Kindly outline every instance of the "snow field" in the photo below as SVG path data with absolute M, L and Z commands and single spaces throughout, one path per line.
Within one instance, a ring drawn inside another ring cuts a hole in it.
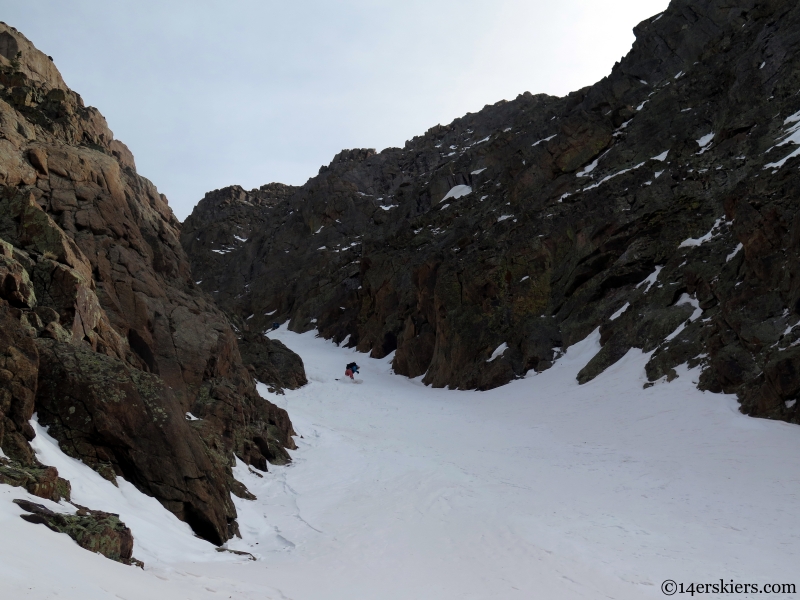
M 230 541 L 227 547 L 252 553 L 259 560 L 215 552 L 156 503 L 122 482 L 119 489 L 61 453 L 39 428 L 36 440 L 39 456 L 73 481 L 77 502 L 121 514 L 138 539 L 134 555 L 148 563 L 146 571 L 119 565 L 80 549 L 66 537 L 22 521 L 8 497 L 28 497 L 22 490 L 0 485 L 2 530 L 20 542 L 17 552 L 0 546 L 0 574 L 22 598 L 173 598 L 404 599 L 659 598 L 661 581 L 794 583 L 800 540 L 796 508 L 800 490 L 800 430 L 797 426 L 742 416 L 735 398 L 696 390 L 697 371 L 679 368 L 679 379 L 643 390 L 645 354 L 635 349 L 590 383 L 579 386 L 574 377 L 599 349 L 598 331 L 569 349 L 550 370 L 484 393 L 434 389 L 391 373 L 390 358 L 375 360 L 315 337 L 314 332 L 293 335 L 284 327 L 270 334 L 303 356 L 310 384 L 283 396 L 260 393 L 288 409 L 298 434 L 293 464 L 259 476 L 240 462 L 234 472 L 259 499 L 253 502 L 235 498 L 243 539 Z M 361 366 L 362 386 L 343 379 L 344 365 L 355 357 Z

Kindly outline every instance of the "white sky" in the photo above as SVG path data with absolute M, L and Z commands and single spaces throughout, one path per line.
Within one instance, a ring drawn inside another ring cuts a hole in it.
M 511 99 L 525 91 L 562 95 L 601 79 L 630 48 L 635 24 L 665 9 L 669 0 L 397 0 L 283 1 L 269 0 L 0 0 L 0 19 L 22 31 L 41 50 L 53 56 L 68 84 L 105 115 L 116 137 L 132 148 L 140 174 L 150 178 L 168 198 L 178 218 L 183 220 L 206 191 L 237 183 L 248 189 L 273 181 L 301 185 L 342 148 L 399 146 L 437 123 L 445 123 L 502 99 Z

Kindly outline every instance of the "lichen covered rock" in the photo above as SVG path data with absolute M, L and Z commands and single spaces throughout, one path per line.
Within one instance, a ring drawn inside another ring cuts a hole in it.
M 29 514 L 24 514 L 20 517 L 31 523 L 45 525 L 53 531 L 67 535 L 83 548 L 124 564 L 144 565 L 132 558 L 134 540 L 129 528 L 119 520 L 119 515 L 92 510 L 79 506 L 77 512 L 73 515 L 54 512 L 39 504 L 19 499 L 13 501 Z

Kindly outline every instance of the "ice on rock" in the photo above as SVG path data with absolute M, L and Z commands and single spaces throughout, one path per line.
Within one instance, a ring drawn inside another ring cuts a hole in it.
M 700 146 L 701 150 L 697 154 L 702 154 L 709 149 L 709 146 L 713 140 L 716 134 L 714 132 L 710 132 L 697 140 L 696 141 L 699 146 Z
M 609 317 L 610 322 L 611 321 L 615 320 L 621 316 L 630 307 L 630 303 L 626 302 L 623 306 Z
M 495 349 L 490 357 L 486 362 L 491 362 L 503 355 L 504 352 L 508 349 L 508 345 L 504 342 Z
M 537 146 L 540 144 L 547 142 L 556 137 L 557 134 L 554 134 L 554 135 L 544 138 L 532 144 L 533 147 Z
M 699 238 L 689 238 L 683 241 L 679 246 L 679 248 L 699 246 L 715 237 L 719 233 L 718 230 L 723 221 L 723 218 L 717 219 L 709 232 Z
M 582 191 L 587 191 L 598 187 L 610 180 L 616 177 L 629 172 L 635 170 L 646 164 L 643 162 L 632 167 L 625 169 L 623 169 L 617 172 L 607 176 L 599 181 L 595 183 L 584 188 Z
M 788 117 L 784 121 L 784 125 L 794 124 L 783 134 L 783 139 L 774 147 L 779 147 L 789 144 L 800 145 L 800 110 L 798 112 Z M 777 162 L 769 163 L 764 166 L 764 169 L 779 169 L 790 159 L 800 155 L 800 147 Z
M 575 175 L 578 177 L 587 177 L 597 166 L 600 158 L 596 158 L 593 162 L 586 166 L 580 171 Z
M 688 322 L 692 322 L 696 320 L 701 316 L 703 311 L 699 305 L 699 301 L 685 293 L 684 292 L 674 306 L 679 306 L 687 304 L 691 305 L 695 309 L 691 316 L 689 317 Z M 686 327 L 686 322 L 679 325 L 672 333 L 665 338 L 665 342 L 669 342 L 678 336 Z
M 645 288 L 644 293 L 647 293 L 651 287 L 658 279 L 660 273 L 664 266 L 656 266 L 654 272 L 645 279 L 635 286 L 637 289 L 646 284 Z
M 726 263 L 733 259 L 743 248 L 743 244 L 739 243 L 736 247 L 726 258 Z
M 662 162 L 665 161 L 669 153 L 669 149 L 660 154 L 651 158 L 651 160 L 654 160 Z
M 460 198 L 469 194 L 473 191 L 471 186 L 461 184 L 455 186 L 450 189 L 440 202 L 443 202 L 451 198 L 456 199 Z

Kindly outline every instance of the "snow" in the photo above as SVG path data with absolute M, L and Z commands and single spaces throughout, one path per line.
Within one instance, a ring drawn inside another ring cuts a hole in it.
M 486 168 L 482 168 L 471 172 L 471 175 L 478 175 L 486 170 Z
M 508 349 L 508 345 L 505 342 L 501 344 L 494 350 L 489 359 L 486 360 L 486 362 L 492 362 L 497 358 L 503 355 L 504 352 Z
M 693 321 L 700 317 L 703 312 L 699 305 L 699 301 L 695 298 L 691 297 L 688 293 L 683 293 L 675 304 L 676 306 L 680 306 L 686 304 L 691 305 L 695 310 L 693 314 L 689 318 L 690 321 Z
M 683 73 L 685 72 L 681 71 L 673 77 L 675 78 L 673 79 L 678 79 L 685 74 Z
M 622 307 L 609 317 L 610 322 L 611 321 L 615 320 L 619 317 L 630 307 L 630 303 L 626 302 Z M 649 290 L 649 285 L 647 289 Z
M 643 162 L 634 166 L 617 172 L 607 176 L 599 181 L 589 186 L 585 187 L 582 191 L 587 191 L 598 187 L 604 183 L 618 176 L 631 171 L 635 170 L 646 164 Z
M 654 272 L 645 279 L 635 286 L 637 289 L 647 283 L 644 293 L 647 293 L 651 287 L 658 279 L 659 275 L 664 266 L 656 266 Z
M 525 281 L 529 279 L 531 277 L 527 276 L 525 276 L 520 279 L 520 283 Z
M 798 112 L 788 117 L 784 121 L 784 125 L 788 125 L 793 123 L 797 123 L 791 126 L 784 135 L 784 139 L 775 146 L 777 147 L 792 143 L 796 145 L 800 145 L 800 110 Z M 782 159 L 776 162 L 765 164 L 764 169 L 772 168 L 779 169 L 789 160 L 794 157 L 800 155 L 800 147 Z
M 640 112 L 649 100 L 646 100 L 636 107 L 636 110 Z
M 271 316 L 277 313 L 277 309 L 276 309 L 270 312 L 264 313 L 266 317 L 267 316 Z
M 697 299 L 690 296 L 684 292 L 675 304 L 677 306 L 688 304 L 695 308 L 692 314 L 688 319 L 688 322 L 693 322 L 701 316 L 703 311 L 700 307 Z M 686 322 L 679 325 L 672 333 L 665 338 L 665 341 L 670 341 L 679 335 L 686 327 Z
M 713 140 L 716 134 L 714 132 L 710 132 L 702 137 L 695 142 L 700 146 L 701 150 L 697 154 L 703 154 L 707 150 L 709 145 Z
M 472 187 L 467 185 L 456 185 L 450 189 L 440 202 L 443 202 L 451 198 L 456 199 L 467 195 L 472 193 Z
M 251 502 L 234 497 L 243 539 L 229 541 L 228 548 L 252 553 L 258 561 L 215 551 L 151 498 L 144 497 L 121 479 L 119 489 L 80 463 L 64 456 L 37 425 L 38 456 L 71 479 L 78 503 L 119 513 L 137 537 L 134 555 L 148 563 L 145 570 L 122 566 L 79 548 L 67 537 L 23 521 L 11 499 L 20 496 L 57 508 L 18 489 L 0 485 L 0 531 L 15 543 L 0 546 L 0 573 L 4 597 L 73 600 L 205 600 L 213 597 L 240 600 L 395 600 L 576 599 L 615 598 L 622 600 L 661 598 L 661 581 L 704 581 L 720 579 L 763 583 L 791 581 L 800 551 L 800 522 L 793 518 L 800 489 L 800 430 L 796 425 L 742 416 L 734 396 L 701 392 L 695 388 L 699 372 L 679 365 L 678 379 L 642 390 L 649 355 L 635 348 L 591 382 L 578 386 L 575 376 L 600 349 L 598 330 L 568 349 L 550 369 L 486 392 L 433 389 L 391 372 L 392 355 L 376 360 L 316 337 L 316 332 L 291 333 L 284 325 L 274 336 L 303 357 L 310 384 L 278 397 L 259 384 L 260 393 L 288 410 L 299 436 L 290 467 L 272 467 L 260 477 L 238 461 L 233 473 L 260 499 Z M 344 365 L 354 359 L 362 366 L 362 386 L 343 381 Z
M 716 231 L 720 226 L 723 220 L 722 218 L 717 219 L 709 232 L 699 238 L 689 238 L 683 241 L 679 246 L 679 248 L 690 247 L 697 247 L 710 240 L 718 234 Z
M 217 555 L 212 544 L 195 537 L 189 526 L 163 508 L 158 501 L 140 492 L 131 484 L 122 478 L 117 478 L 117 487 L 81 462 L 62 453 L 57 443 L 38 422 L 35 416 L 31 423 L 36 435 L 31 444 L 38 458 L 43 464 L 57 467 L 60 476 L 70 481 L 72 489 L 71 496 L 73 502 L 95 509 L 118 514 L 134 533 L 134 556 L 147 564 L 167 563 L 182 560 L 211 560 L 228 559 Z
M 599 161 L 599 157 L 576 174 L 577 177 L 586 177 L 596 168 Z
M 726 263 L 733 259 L 743 248 L 743 244 L 739 243 L 736 247 L 726 258 Z
M 201 419 L 195 416 L 190 412 L 186 412 L 185 415 L 187 420 L 192 421 L 196 421 L 201 420 Z
M 504 214 L 505 215 L 501 215 L 497 220 L 498 223 L 508 219 L 514 217 L 514 215 Z
M 384 210 L 384 211 L 388 211 L 400 205 L 390 205 L 386 206 L 382 205 L 378 207 Z
M 553 135 L 542 139 L 532 144 L 532 148 L 542 143 L 547 142 L 556 137 L 557 133 Z
M 322 226 L 320 226 L 318 230 L 314 232 L 315 235 L 320 233 L 321 231 L 324 227 L 324 225 Z
M 234 238 L 241 242 L 245 242 L 248 241 L 248 238 L 244 238 L 234 234 Z
M 210 251 L 223 255 L 228 253 L 232 250 L 223 250 L 213 249 Z
M 667 150 L 660 154 L 651 158 L 651 160 L 654 160 L 662 162 L 666 160 L 667 156 L 668 156 L 669 150 Z

